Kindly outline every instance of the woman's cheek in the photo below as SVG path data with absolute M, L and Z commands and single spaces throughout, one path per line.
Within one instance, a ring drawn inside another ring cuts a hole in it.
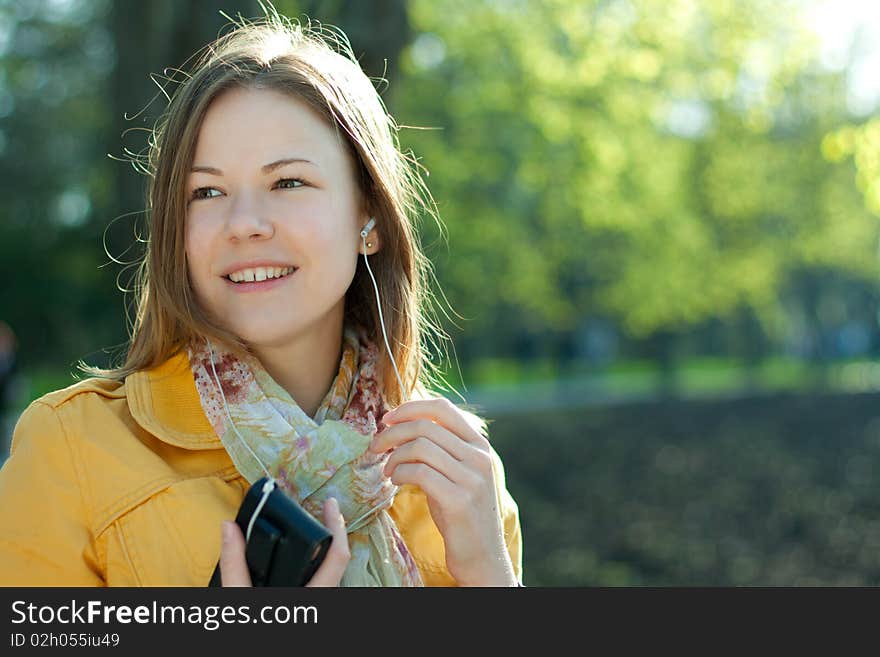
M 204 301 L 204 288 L 209 275 L 209 262 L 207 256 L 209 252 L 210 236 L 206 234 L 204 222 L 200 222 L 194 217 L 187 221 L 187 225 L 185 233 L 185 250 L 189 277 L 197 297 Z

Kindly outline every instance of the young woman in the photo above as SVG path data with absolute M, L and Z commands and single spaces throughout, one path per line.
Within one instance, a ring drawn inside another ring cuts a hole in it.
M 254 23 L 244 22 L 212 44 L 174 95 L 149 147 L 151 239 L 141 270 L 137 316 L 124 365 L 36 400 L 19 419 L 9 457 L 0 474 L 0 585 L 206 586 L 219 559 L 224 585 L 250 585 L 241 530 L 232 521 L 249 485 L 267 473 L 334 534 L 330 552 L 308 584 L 333 586 L 516 585 L 521 581 L 521 538 L 517 507 L 506 489 L 501 462 L 487 440 L 484 422 L 429 391 L 431 378 L 425 351 L 428 264 L 419 248 L 413 225 L 420 211 L 434 212 L 418 171 L 399 150 L 393 121 L 343 40 L 273 15 Z

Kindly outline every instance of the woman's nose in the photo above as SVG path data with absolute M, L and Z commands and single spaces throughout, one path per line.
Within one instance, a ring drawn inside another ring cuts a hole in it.
M 238 241 L 253 239 L 268 239 L 274 234 L 274 225 L 267 215 L 263 204 L 253 195 L 241 194 L 235 199 L 231 205 L 226 228 L 230 239 Z

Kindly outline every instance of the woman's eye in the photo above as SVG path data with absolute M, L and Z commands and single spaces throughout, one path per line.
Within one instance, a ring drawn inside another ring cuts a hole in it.
M 214 188 L 203 187 L 197 189 L 192 192 L 191 196 L 191 200 L 196 200 L 208 198 L 213 198 L 213 195 L 209 196 L 205 194 L 212 192 L 216 192 L 219 196 L 219 191 Z
M 293 189 L 304 185 L 305 184 L 303 180 L 296 178 L 294 179 L 281 179 L 275 184 L 279 187 L 286 189 Z
M 221 195 L 221 192 L 215 188 L 206 187 L 202 187 L 194 190 L 191 195 L 190 200 L 199 200 L 211 198 Z M 305 181 L 298 178 L 292 179 L 281 179 L 276 182 L 275 186 L 282 189 L 295 189 L 305 185 Z

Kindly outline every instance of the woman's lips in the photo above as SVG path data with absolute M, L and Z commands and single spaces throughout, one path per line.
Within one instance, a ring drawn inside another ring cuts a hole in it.
M 278 278 L 268 278 L 262 281 L 242 282 L 235 283 L 224 276 L 224 280 L 228 286 L 238 293 L 268 291 L 282 285 L 297 273 L 298 269 L 290 273 Z

